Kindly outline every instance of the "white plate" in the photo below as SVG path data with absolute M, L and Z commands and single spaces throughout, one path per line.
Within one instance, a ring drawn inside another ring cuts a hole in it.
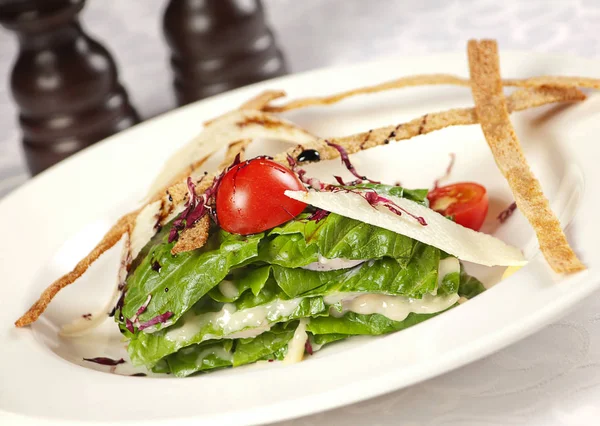
M 531 262 L 525 268 L 472 301 L 406 331 L 379 338 L 361 339 L 330 346 L 299 365 L 235 369 L 183 379 L 131 377 L 108 373 L 108 368 L 80 361 L 83 356 L 118 355 L 119 340 L 72 341 L 57 337 L 57 327 L 77 316 L 97 309 L 110 293 L 116 269 L 117 250 L 105 255 L 81 281 L 61 293 L 41 320 L 29 329 L 14 329 L 12 324 L 48 283 L 72 267 L 120 214 L 136 205 L 165 158 L 199 131 L 202 121 L 234 107 L 264 88 L 284 88 L 292 97 L 328 93 L 410 74 L 445 72 L 467 76 L 467 62 L 464 54 L 407 58 L 301 74 L 248 87 L 188 106 L 144 123 L 92 147 L 35 178 L 0 203 L 0 265 L 1 269 L 0 350 L 0 421 L 27 425 L 100 423 L 157 425 L 178 424 L 253 423 L 273 421 L 304 415 L 358 401 L 404 387 L 458 367 L 515 342 L 561 316 L 598 288 L 600 260 L 596 249 L 600 234 L 594 185 L 599 181 L 600 96 L 593 95 L 584 104 L 543 108 L 514 115 L 513 120 L 531 164 L 553 206 L 567 227 L 567 236 L 589 270 L 567 278 L 552 274 L 538 251 L 530 227 L 519 213 L 499 228 L 493 216 L 512 201 L 509 189 L 497 170 L 478 126 L 452 128 L 355 155 L 355 165 L 371 177 L 412 187 L 429 186 L 445 169 L 450 151 L 456 153 L 457 161 L 451 181 L 472 180 L 487 185 L 491 198 L 491 213 L 486 228 L 501 238 L 523 248 Z M 472 104 L 469 89 L 453 87 L 423 87 L 351 99 L 335 107 L 307 109 L 286 115 L 320 135 L 340 135 L 407 120 L 428 112 Z M 581 59 L 522 53 L 502 54 L 502 70 L 506 77 L 552 74 L 600 76 L 600 63 Z M 489 284 L 495 283 L 503 270 L 477 267 L 472 271 Z M 311 172 L 328 174 L 341 169 L 337 161 L 316 165 Z M 114 334 L 116 328 L 109 320 L 98 333 Z M 119 366 L 117 373 L 127 373 L 127 367 Z

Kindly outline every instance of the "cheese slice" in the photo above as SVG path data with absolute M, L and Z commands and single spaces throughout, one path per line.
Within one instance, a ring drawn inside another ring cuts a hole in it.
M 415 215 L 423 217 L 428 224 L 424 226 L 420 224 L 413 218 L 406 214 L 399 216 L 391 212 L 384 206 L 372 207 L 360 194 L 343 192 L 291 191 L 286 191 L 285 195 L 289 197 L 328 211 L 386 229 L 409 237 L 442 250 L 462 260 L 488 266 L 520 266 L 527 263 L 521 251 L 490 235 L 474 231 L 459 225 L 427 207 L 410 200 L 386 195 L 386 197 L 402 208 Z

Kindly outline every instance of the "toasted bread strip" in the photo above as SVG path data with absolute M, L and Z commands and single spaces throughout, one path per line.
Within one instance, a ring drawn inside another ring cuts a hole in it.
M 244 161 L 244 154 L 246 149 L 252 141 L 252 139 L 245 139 L 233 142 L 230 144 L 222 162 L 221 162 L 217 170 L 223 170 L 229 167 L 233 163 L 235 159 L 238 154 L 240 155 L 240 160 Z
M 400 141 L 455 125 L 469 125 L 478 123 L 477 116 L 474 108 L 461 108 L 428 114 L 404 123 L 384 127 L 353 135 L 337 138 L 331 138 L 330 141 L 343 146 L 349 154 L 355 153 L 372 147 L 387 144 L 391 141 Z M 539 87 L 541 88 L 524 89 L 518 90 L 508 97 L 507 102 L 509 112 L 519 111 L 552 103 L 581 101 L 586 98 L 585 94 L 576 88 L 567 88 Z M 319 152 L 321 161 L 336 158 L 340 155 L 337 150 L 328 146 L 322 139 L 312 143 L 300 145 L 290 149 L 286 152 L 275 156 L 275 160 L 283 164 L 287 164 L 287 154 L 295 158 L 305 149 L 314 149 Z
M 427 85 L 452 85 L 469 86 L 469 80 L 464 78 L 446 74 L 433 74 L 429 75 L 419 75 L 403 77 L 376 85 L 353 89 L 328 96 L 300 98 L 279 106 L 275 106 L 266 104 L 263 108 L 264 111 L 271 112 L 282 112 L 311 106 L 324 105 L 330 105 L 356 95 L 368 94 L 400 88 Z
M 429 85 L 445 85 L 470 86 L 470 80 L 465 78 L 447 74 L 426 74 L 403 77 L 376 85 L 353 89 L 328 96 L 300 98 L 278 106 L 265 104 L 262 109 L 268 112 L 281 112 L 314 106 L 322 106 L 334 104 L 350 97 L 409 87 Z M 501 81 L 504 86 L 527 88 L 537 88 L 547 86 L 566 88 L 585 88 L 600 89 L 600 79 L 581 77 L 559 76 L 541 76 L 522 79 L 506 79 Z
M 239 109 L 246 109 L 261 110 L 264 108 L 273 100 L 286 96 L 286 92 L 279 90 L 266 90 L 242 104 Z
M 496 41 L 491 40 L 470 40 L 468 44 L 468 53 L 473 95 L 476 112 L 484 134 L 499 168 L 509 183 L 519 209 L 525 216 L 535 230 L 542 252 L 553 270 L 558 273 L 571 273 L 583 270 L 585 267 L 570 247 L 557 218 L 552 211 L 538 181 L 530 169 L 509 118 L 509 114 L 503 92 Z
M 240 106 L 239 109 L 244 110 L 263 110 L 273 100 L 286 96 L 286 92 L 279 90 L 266 90 L 251 98 Z M 205 126 L 209 125 L 214 121 L 218 119 L 223 116 L 218 116 L 204 122 Z
M 110 229 L 104 237 L 92 251 L 76 265 L 72 271 L 53 282 L 40 296 L 38 300 L 31 306 L 29 310 L 14 323 L 18 327 L 26 326 L 36 321 L 59 291 L 71 284 L 85 273 L 89 266 L 101 256 L 106 251 L 114 246 L 121 238 L 125 233 L 130 232 L 138 212 L 137 210 L 124 216 Z
M 177 242 L 172 248 L 171 252 L 174 256 L 179 253 L 193 250 L 204 246 L 209 237 L 210 219 L 208 215 L 205 215 L 190 228 L 181 233 Z
M 504 86 L 522 87 L 535 87 L 546 86 L 561 87 L 565 88 L 572 87 L 596 89 L 600 89 L 600 79 L 572 76 L 538 76 L 534 77 L 521 79 L 503 79 L 502 82 Z

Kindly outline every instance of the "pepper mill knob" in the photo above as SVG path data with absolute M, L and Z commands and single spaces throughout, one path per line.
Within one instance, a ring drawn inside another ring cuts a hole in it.
M 262 3 L 258 0 L 170 0 L 164 14 L 163 27 L 166 39 L 171 49 L 171 63 L 174 73 L 174 85 L 178 103 L 181 105 L 238 87 L 282 75 L 287 71 L 282 53 L 277 47 L 272 33 L 266 24 Z
M 16 33 L 19 44 L 19 52 L 11 73 L 11 90 L 19 111 L 19 122 L 23 132 L 23 145 L 28 166 L 33 175 L 70 155 L 110 135 L 133 125 L 139 121 L 138 115 L 129 102 L 125 91 L 118 81 L 116 66 L 109 53 L 104 47 L 84 33 L 78 21 L 78 15 L 84 5 L 85 0 L 0 0 L 0 24 Z

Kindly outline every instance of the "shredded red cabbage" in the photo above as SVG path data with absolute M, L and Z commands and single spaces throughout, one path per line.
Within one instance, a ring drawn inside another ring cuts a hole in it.
M 504 223 L 514 212 L 516 210 L 517 206 L 516 202 L 513 202 L 497 216 L 497 219 L 501 222 L 499 223 Z
M 145 322 L 140 324 L 138 328 L 140 331 L 158 324 L 164 323 L 170 318 L 173 316 L 173 312 L 168 311 L 164 313 L 156 316 L 149 320 Z
M 132 333 L 134 333 L 134 327 L 132 321 L 130 319 L 126 318 L 126 326 L 127 330 L 128 330 Z
M 136 318 L 143 313 L 146 309 L 152 298 L 152 296 L 150 293 L 147 297 L 146 301 L 142 304 L 138 310 L 135 315 Z
M 114 366 L 125 363 L 125 360 L 122 358 L 116 360 L 106 357 L 97 357 L 93 358 L 83 358 L 84 361 L 92 362 L 95 363 L 108 366 Z
M 322 220 L 326 218 L 330 213 L 329 211 L 321 209 L 317 209 L 315 212 L 308 217 L 308 220 L 313 220 L 317 223 Z
M 435 180 L 433 188 L 434 190 L 438 188 L 440 182 L 447 179 L 450 175 L 454 166 L 456 156 L 454 152 L 449 154 L 450 158 L 450 162 L 448 165 L 444 175 Z
M 306 178 L 306 172 L 304 169 L 298 168 L 298 164 L 294 158 L 288 154 L 287 156 L 287 160 L 291 170 L 296 173 L 301 182 L 317 190 L 325 190 L 333 185 L 322 183 L 319 179 L 313 178 Z
M 358 183 L 365 181 L 376 184 L 380 183 L 380 182 L 372 180 L 363 175 L 359 174 L 350 160 L 347 152 L 341 145 L 337 144 L 331 142 L 326 140 L 327 145 L 334 148 L 339 152 L 342 163 L 347 168 L 350 173 L 358 179 L 358 181 L 354 181 L 350 183 L 346 184 L 340 179 L 338 181 L 341 185 L 355 185 Z M 336 176 L 336 180 L 338 179 Z
M 374 208 L 378 205 L 382 205 L 396 215 L 400 216 L 404 213 L 413 218 L 422 226 L 427 226 L 427 222 L 423 217 L 415 215 L 403 208 L 399 206 L 391 200 L 385 197 L 379 195 L 376 191 L 371 189 L 364 192 L 362 192 L 348 188 L 339 187 L 335 187 L 331 192 L 349 192 L 358 194 L 362 197 Z
M 211 186 L 199 197 L 196 193 L 194 184 L 190 176 L 187 180 L 188 192 L 188 199 L 185 208 L 173 222 L 169 235 L 169 243 L 178 240 L 179 232 L 185 229 L 190 228 L 199 220 L 207 214 L 209 214 L 214 222 L 218 224 L 214 206 L 214 198 L 223 177 L 231 168 L 240 163 L 240 154 L 238 153 L 231 165 L 224 170 L 219 176 L 215 177 Z M 198 183 L 200 183 L 204 178 L 203 176 Z
M 309 355 L 313 355 L 313 349 L 311 344 L 309 340 L 307 338 L 305 345 L 305 352 L 309 354 Z

